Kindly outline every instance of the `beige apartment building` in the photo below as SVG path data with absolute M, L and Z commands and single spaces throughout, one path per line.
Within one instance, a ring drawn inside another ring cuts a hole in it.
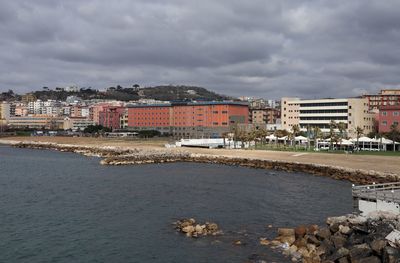
M 0 125 L 5 125 L 7 124 L 10 117 L 10 104 L 5 102 L 0 102 Z
M 356 128 L 361 127 L 366 135 L 373 130 L 374 120 L 374 113 L 369 113 L 368 99 L 364 98 L 327 99 L 305 100 L 298 98 L 290 98 L 286 97 L 282 98 L 281 107 L 282 128 L 291 132 L 293 125 L 298 125 L 302 131 L 306 131 L 308 128 L 319 127 L 324 134 L 330 131 L 330 124 L 332 120 L 338 123 L 344 123 L 346 127 L 346 132 L 349 137 L 354 137 L 356 133 Z

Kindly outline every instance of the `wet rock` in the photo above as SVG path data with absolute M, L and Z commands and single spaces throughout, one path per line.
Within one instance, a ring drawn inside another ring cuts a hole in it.
M 295 235 L 296 239 L 304 237 L 307 232 L 307 227 L 305 226 L 299 226 L 295 228 Z
M 315 245 L 320 245 L 321 242 L 313 235 L 306 235 L 305 238 L 307 242 Z
M 352 230 L 349 226 L 347 226 L 339 225 L 339 232 L 345 235 L 347 235 L 351 234 Z
M 375 253 L 380 256 L 381 254 L 382 256 L 383 250 L 387 244 L 387 242 L 386 241 L 381 239 L 382 240 L 373 240 L 370 244 L 371 248 L 373 251 Z
M 330 260 L 335 261 L 340 259 L 341 258 L 347 257 L 349 254 L 349 250 L 346 248 L 342 247 L 339 249 L 330 256 L 327 258 Z
M 364 243 L 364 244 L 357 245 L 353 246 L 350 250 L 350 258 L 352 262 L 355 261 L 360 260 L 367 257 L 371 256 L 372 252 L 372 250 L 369 245 Z
M 399 248 L 395 248 L 388 246 L 383 249 L 383 263 L 399 263 L 400 261 L 400 250 Z
M 331 235 L 331 233 L 329 229 L 327 228 L 321 228 L 321 230 L 320 228 L 316 234 L 316 236 L 320 241 L 325 240 L 330 239 Z
M 326 223 L 330 226 L 334 224 L 345 224 L 343 223 L 347 222 L 347 217 L 345 216 L 340 216 L 338 217 L 331 217 L 327 218 Z
M 189 219 L 185 219 L 179 220 L 178 221 L 174 223 L 176 229 L 180 232 L 186 234 L 186 236 L 190 237 L 197 238 L 201 236 L 214 235 L 218 235 L 223 233 L 218 229 L 218 225 L 214 223 L 210 223 L 206 222 L 205 224 L 195 224 L 196 220 L 192 218 Z
M 381 261 L 378 257 L 374 256 L 370 256 L 370 257 L 360 259 L 360 260 L 355 261 L 355 263 L 381 263 Z
M 340 249 L 338 248 L 344 247 L 344 246 L 346 243 L 347 239 L 344 237 L 340 235 L 335 235 L 331 237 L 331 241 L 332 241 L 335 247 L 335 248 Z

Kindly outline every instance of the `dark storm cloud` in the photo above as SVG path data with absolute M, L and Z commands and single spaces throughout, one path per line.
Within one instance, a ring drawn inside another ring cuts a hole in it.
M 397 86 L 400 79 L 400 2 L 396 0 L 379 1 L 365 0 L 339 0 L 267 1 L 263 0 L 243 1 L 236 0 L 214 1 L 210 0 L 200 1 L 179 0 L 165 1 L 126 0 L 118 1 L 94 0 L 84 1 L 23 0 L 19 1 L 0 1 L 0 90 L 14 89 L 21 92 L 46 86 L 53 87 L 73 84 L 102 88 L 115 84 L 128 85 L 138 83 L 145 85 L 170 84 L 187 84 L 203 86 L 224 94 L 235 95 L 248 95 L 278 98 L 282 96 L 321 97 L 355 96 L 365 92 L 376 92 L 379 88 Z

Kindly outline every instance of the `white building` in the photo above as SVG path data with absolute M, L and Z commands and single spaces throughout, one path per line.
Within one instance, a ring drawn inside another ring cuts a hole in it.
M 38 100 L 34 101 L 28 102 L 28 112 L 31 114 L 42 114 L 44 111 L 44 102 L 41 100 Z
M 329 132 L 331 120 L 337 123 L 344 123 L 348 136 L 354 136 L 357 127 L 363 128 L 364 134 L 367 134 L 373 130 L 373 124 L 374 114 L 369 112 L 367 99 L 363 98 L 328 99 L 304 100 L 297 98 L 282 98 L 281 107 L 282 128 L 291 131 L 294 125 L 298 125 L 302 131 L 306 131 L 308 128 L 319 127 L 323 133 Z

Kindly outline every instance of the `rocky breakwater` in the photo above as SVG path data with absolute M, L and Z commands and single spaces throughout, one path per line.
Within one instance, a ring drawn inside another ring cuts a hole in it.
M 127 149 L 119 147 L 107 146 L 87 146 L 83 145 L 63 144 L 44 142 L 26 141 L 28 142 L 15 142 L 11 144 L 13 147 L 20 148 L 38 149 L 53 150 L 64 152 L 70 152 L 82 154 L 86 156 L 94 156 L 106 158 L 110 157 L 123 155 L 130 154 L 135 154 L 141 150 L 135 149 Z
M 229 165 L 233 165 L 253 168 L 266 169 L 273 169 L 291 172 L 302 172 L 320 176 L 328 177 L 339 180 L 346 180 L 358 184 L 365 184 L 393 182 L 400 181 L 400 175 L 382 172 L 361 170 L 342 167 L 307 163 L 293 162 L 240 157 L 225 156 L 210 154 L 197 154 L 175 149 L 141 149 L 126 147 L 127 148 L 112 146 L 92 146 L 38 142 L 31 141 L 23 142 L 0 141 L 0 143 L 7 143 L 19 148 L 45 149 L 79 153 L 88 156 L 93 156 L 104 157 L 100 164 L 109 165 L 132 165 L 152 163 L 185 162 L 211 163 Z
M 184 234 L 188 237 L 197 238 L 202 236 L 206 236 L 210 235 L 214 236 L 221 235 L 223 231 L 221 231 L 216 223 L 204 222 L 206 223 L 196 223 L 196 220 L 192 218 L 188 219 L 182 219 L 177 221 L 173 223 L 174 226 L 177 231 Z
M 395 174 L 385 173 L 373 171 L 359 170 L 341 167 L 306 163 L 279 161 L 258 159 L 239 157 L 222 156 L 218 155 L 189 153 L 184 151 L 170 150 L 144 150 L 132 154 L 118 155 L 103 159 L 101 164 L 112 165 L 124 165 L 133 164 L 156 163 L 182 162 L 212 163 L 217 164 L 232 165 L 262 169 L 273 169 L 291 172 L 302 172 L 320 176 L 330 177 L 339 180 L 345 180 L 359 184 L 367 184 L 400 181 L 400 176 Z
M 316 226 L 301 226 L 294 229 L 286 228 L 278 229 L 278 236 L 275 240 L 268 242 L 264 239 L 260 240 L 262 244 L 267 244 L 275 248 L 282 249 L 283 254 L 292 258 L 292 261 L 301 261 L 307 263 L 400 263 L 400 216 L 385 212 L 375 212 L 366 217 L 352 215 L 327 218 L 327 227 L 319 228 Z
M 176 151 L 165 149 L 143 149 L 133 152 L 135 153 L 122 154 L 115 156 L 108 157 L 99 162 L 104 165 L 135 165 L 142 164 L 161 163 L 182 162 L 186 162 L 193 161 L 191 158 L 190 153 L 183 151 Z

